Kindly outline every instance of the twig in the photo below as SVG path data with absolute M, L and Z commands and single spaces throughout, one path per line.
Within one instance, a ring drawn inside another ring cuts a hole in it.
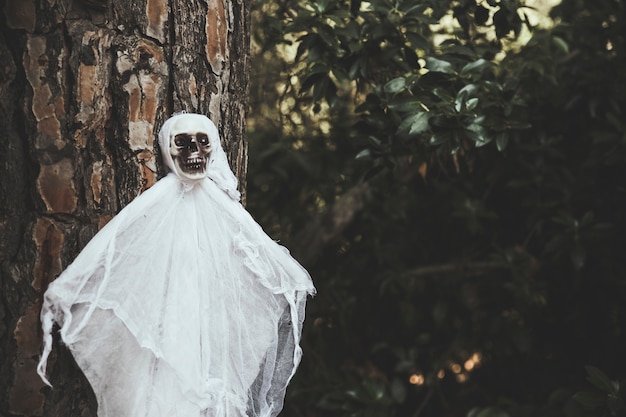
M 455 273 L 470 276 L 479 275 L 488 271 L 507 268 L 508 264 L 501 262 L 494 262 L 483 261 L 479 262 L 470 262 L 447 264 L 432 265 L 416 268 L 411 270 L 406 273 L 407 277 L 417 278 L 431 275 L 444 274 L 450 274 Z
M 413 415 L 413 417 L 419 417 L 421 413 L 427 404 L 434 393 L 434 389 L 431 387 L 427 393 L 425 398 L 424 399 L 420 404 Z

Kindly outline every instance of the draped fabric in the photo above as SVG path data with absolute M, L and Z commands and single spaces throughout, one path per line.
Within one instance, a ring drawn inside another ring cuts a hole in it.
M 51 349 L 53 322 L 59 323 L 61 340 L 67 345 L 92 386 L 98 399 L 98 417 L 210 417 L 276 416 L 282 408 L 286 388 L 301 358 L 300 340 L 306 296 L 315 292 L 309 273 L 289 255 L 287 250 L 269 238 L 238 201 L 237 182 L 228 165 L 214 125 L 204 115 L 180 114 L 168 120 L 160 132 L 159 139 L 165 163 L 172 171 L 127 206 L 93 238 L 73 262 L 49 287 L 45 294 L 41 315 L 44 332 L 44 349 L 38 371 L 45 380 L 46 362 Z M 169 128 L 177 117 L 194 117 L 206 124 L 212 147 L 206 178 L 196 181 L 181 181 L 169 154 Z

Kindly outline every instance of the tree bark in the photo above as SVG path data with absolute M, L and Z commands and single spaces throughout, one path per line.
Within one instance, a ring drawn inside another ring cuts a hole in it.
M 57 341 L 47 369 L 55 389 L 46 388 L 35 372 L 41 349 L 39 313 L 43 293 L 51 281 L 70 263 L 92 236 L 131 200 L 154 183 L 162 173 L 156 134 L 165 120 L 176 110 L 207 114 L 217 125 L 232 168 L 240 180 L 240 190 L 245 196 L 247 149 L 244 137 L 249 61 L 249 9 L 243 0 L 0 0 L 0 185 L 0 416 L 96 416 L 96 402 L 87 382 L 65 348 Z

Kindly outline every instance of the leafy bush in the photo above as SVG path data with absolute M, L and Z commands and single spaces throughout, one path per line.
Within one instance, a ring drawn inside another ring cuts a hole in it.
M 315 1 L 255 2 L 256 70 L 253 81 L 250 123 L 249 208 L 272 235 L 284 242 L 309 269 L 320 293 L 309 305 L 304 341 L 305 359 L 289 390 L 284 415 L 331 416 L 493 416 L 557 416 L 618 415 L 623 412 L 623 392 L 596 368 L 586 368 L 597 392 L 585 388 L 583 368 L 590 363 L 619 378 L 626 375 L 625 309 L 626 271 L 622 256 L 626 223 L 625 83 L 624 5 L 611 0 L 565 2 L 551 10 L 551 26 L 532 27 L 532 9 L 518 1 L 431 0 Z

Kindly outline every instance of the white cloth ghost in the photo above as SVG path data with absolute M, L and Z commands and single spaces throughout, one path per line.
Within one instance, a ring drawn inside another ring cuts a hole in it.
M 93 238 L 73 262 L 49 287 L 45 294 L 41 315 L 44 332 L 44 349 L 38 370 L 44 381 L 47 358 L 51 350 L 53 322 L 58 323 L 62 340 L 67 345 L 92 386 L 98 401 L 98 417 L 264 417 L 277 415 L 282 408 L 286 388 L 301 358 L 300 340 L 306 296 L 315 292 L 310 276 L 289 254 L 287 250 L 269 238 L 239 202 L 236 179 L 229 167 L 215 125 L 206 116 L 183 113 L 168 119 L 159 133 L 159 142 L 165 162 L 171 172 L 129 204 Z M 211 151 L 205 177 L 190 180 L 180 173 L 170 154 L 170 129 L 180 120 L 201 128 L 210 138 Z

